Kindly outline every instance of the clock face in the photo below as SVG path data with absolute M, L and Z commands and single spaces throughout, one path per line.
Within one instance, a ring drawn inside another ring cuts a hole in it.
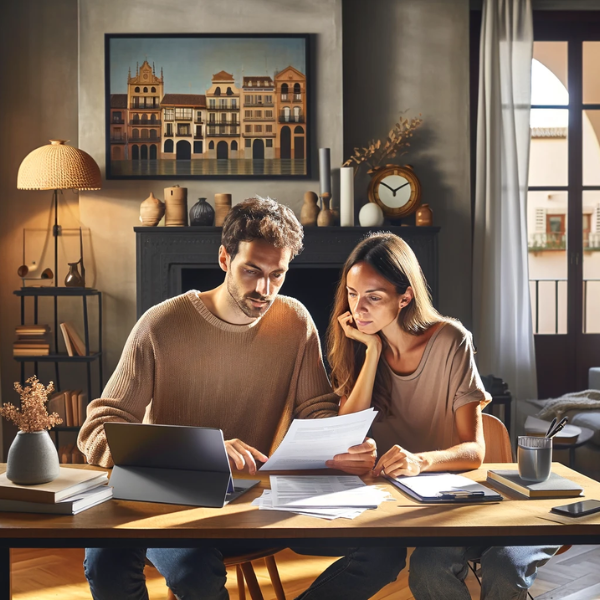
M 382 203 L 391 208 L 400 208 L 404 206 L 408 203 L 411 196 L 412 190 L 409 180 L 402 176 L 393 174 L 386 177 L 381 180 L 377 189 L 377 194 Z

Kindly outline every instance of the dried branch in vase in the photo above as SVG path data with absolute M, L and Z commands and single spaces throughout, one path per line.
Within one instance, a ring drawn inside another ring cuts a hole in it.
M 54 389 L 53 381 L 46 387 L 38 381 L 37 377 L 33 376 L 25 381 L 29 385 L 24 388 L 17 382 L 14 383 L 14 387 L 21 399 L 21 409 L 17 408 L 11 403 L 4 403 L 0 410 L 0 415 L 11 421 L 18 427 L 20 431 L 28 433 L 49 429 L 55 425 L 62 423 L 62 420 L 57 413 L 48 414 L 46 407 L 48 396 Z
M 354 154 L 342 166 L 353 166 L 356 174 L 358 170 L 363 163 L 367 164 L 371 170 L 375 169 L 383 165 L 388 160 L 407 153 L 406 148 L 410 147 L 409 139 L 413 136 L 414 132 L 423 122 L 420 116 L 410 119 L 400 117 L 399 121 L 395 123 L 384 141 L 378 140 L 372 140 L 367 147 L 361 148 L 354 148 Z

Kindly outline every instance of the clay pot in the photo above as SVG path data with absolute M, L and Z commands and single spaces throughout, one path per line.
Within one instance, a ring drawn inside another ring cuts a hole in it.
M 140 210 L 140 221 L 143 226 L 156 226 L 165 214 L 165 204 L 151 193 L 149 197 L 141 203 Z
M 303 226 L 317 226 L 317 219 L 321 209 L 318 205 L 318 197 L 316 193 L 310 191 L 304 193 L 304 203 L 301 210 L 300 221 Z
M 433 222 L 433 212 L 428 204 L 423 204 L 416 212 L 415 216 L 416 218 L 416 226 L 432 226 Z
M 215 226 L 222 227 L 226 216 L 231 208 L 232 204 L 232 194 L 220 193 L 222 194 L 215 194 Z
M 330 194 L 324 193 L 321 197 L 323 205 L 323 209 L 319 212 L 317 220 L 317 225 L 322 227 L 333 226 L 336 220 L 336 216 L 334 212 L 330 208 Z
M 165 226 L 188 226 L 187 194 L 187 188 L 183 188 L 177 185 L 164 189 L 166 209 L 165 216 Z
M 215 214 L 213 207 L 206 201 L 206 198 L 199 198 L 197 203 L 191 208 L 189 213 L 191 226 L 209 226 L 213 225 Z

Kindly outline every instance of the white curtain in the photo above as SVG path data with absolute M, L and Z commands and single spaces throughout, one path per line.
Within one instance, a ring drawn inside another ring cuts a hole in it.
M 493 374 L 507 382 L 515 399 L 537 399 L 535 355 L 529 292 L 526 205 L 530 133 L 531 66 L 533 49 L 532 9 L 530 0 L 485 0 L 483 5 L 480 56 L 477 139 L 473 266 L 474 339 L 477 347 L 479 368 L 482 374 Z

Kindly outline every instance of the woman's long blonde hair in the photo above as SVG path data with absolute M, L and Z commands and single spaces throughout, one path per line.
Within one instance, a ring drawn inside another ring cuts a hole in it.
M 427 284 L 415 254 L 405 241 L 393 233 L 371 233 L 355 247 L 344 265 L 336 293 L 335 300 L 327 333 L 327 355 L 330 366 L 332 383 L 337 393 L 342 396 L 348 396 L 354 387 L 365 358 L 366 346 L 347 337 L 338 321 L 339 316 L 350 310 L 346 286 L 348 271 L 357 263 L 366 262 L 394 286 L 398 294 L 404 294 L 410 285 L 413 292 L 413 300 L 399 313 L 398 324 L 401 329 L 413 335 L 421 335 L 434 324 L 444 319 L 433 306 Z M 389 416 L 391 412 L 391 404 L 389 379 L 390 375 L 389 370 L 383 368 L 380 360 L 373 392 L 373 404 L 380 412 L 382 416 Z

